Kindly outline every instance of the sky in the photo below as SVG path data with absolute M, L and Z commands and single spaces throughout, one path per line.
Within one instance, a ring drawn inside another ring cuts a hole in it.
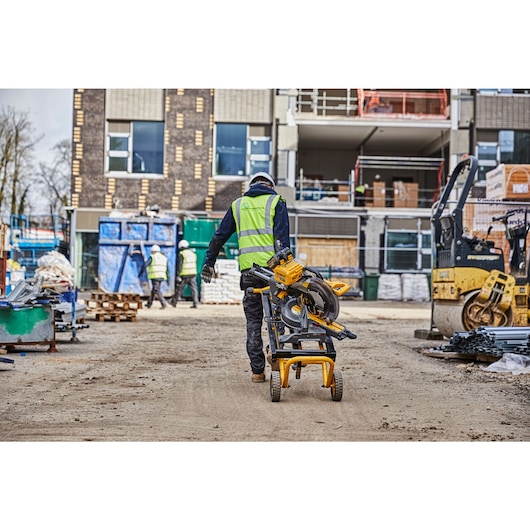
M 0 108 L 10 106 L 21 112 L 28 112 L 29 119 L 33 125 L 36 137 L 43 136 L 37 145 L 35 151 L 36 161 L 50 164 L 53 159 L 51 150 L 56 143 L 62 140 L 72 140 L 73 89 L 6 89 L 0 88 Z

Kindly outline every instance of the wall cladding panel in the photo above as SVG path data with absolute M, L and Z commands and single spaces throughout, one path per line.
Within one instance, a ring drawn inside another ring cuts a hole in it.
M 529 129 L 530 117 L 530 96 L 526 95 L 481 95 L 477 95 L 476 114 L 476 127 L 479 128 L 525 130 Z
M 105 97 L 106 104 L 105 105 L 106 119 L 111 120 L 143 120 L 160 121 L 164 120 L 164 89 L 107 89 Z
M 273 91 L 269 89 L 245 89 L 237 90 L 215 89 L 215 102 L 214 117 L 216 122 L 249 123 L 270 123 L 273 121 L 272 102 Z

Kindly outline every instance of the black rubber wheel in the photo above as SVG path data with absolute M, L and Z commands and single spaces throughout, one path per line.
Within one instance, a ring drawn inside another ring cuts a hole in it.
M 334 401 L 341 401 L 343 393 L 343 380 L 342 373 L 338 370 L 334 370 L 333 375 L 331 387 L 330 386 L 332 399 Z
M 272 402 L 279 402 L 281 395 L 281 379 L 280 372 L 276 371 L 272 371 L 270 378 L 270 394 Z

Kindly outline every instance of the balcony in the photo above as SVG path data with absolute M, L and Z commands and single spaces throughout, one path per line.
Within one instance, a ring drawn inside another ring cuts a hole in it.
M 302 170 L 295 182 L 295 200 L 298 205 L 317 207 L 334 207 L 349 208 L 353 207 L 382 208 L 431 208 L 433 203 L 437 201 L 442 184 L 444 165 L 444 160 L 440 158 L 414 157 L 400 157 L 358 156 L 355 167 L 346 180 L 328 180 L 306 177 Z M 417 172 L 426 176 L 421 181 L 425 183 L 422 187 L 416 182 L 409 182 L 396 178 L 385 177 L 375 182 L 366 183 L 362 172 L 366 170 L 376 170 L 384 174 L 389 169 L 393 175 L 396 171 Z M 356 185 L 361 182 L 365 182 L 368 186 L 363 201 L 356 192 Z
M 377 113 L 377 119 L 389 119 L 444 120 L 448 119 L 448 91 L 444 89 L 428 90 L 423 91 L 409 90 L 335 89 L 298 89 L 296 100 L 296 111 L 300 116 L 311 117 L 374 118 Z

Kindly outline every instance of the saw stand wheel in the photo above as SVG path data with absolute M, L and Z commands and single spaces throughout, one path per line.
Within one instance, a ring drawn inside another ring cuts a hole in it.
M 334 361 L 325 355 L 313 355 L 308 357 L 300 356 L 296 356 L 288 358 L 282 358 L 278 359 L 279 369 L 271 372 L 270 381 L 270 397 L 272 402 L 279 402 L 281 398 L 281 388 L 289 388 L 289 369 L 297 370 L 297 379 L 300 378 L 300 371 L 302 367 L 311 364 L 322 366 L 323 383 L 322 388 L 330 388 L 332 401 L 341 401 L 343 393 L 343 382 L 342 371 L 334 369 Z
M 334 370 L 333 373 L 332 382 L 330 386 L 332 399 L 334 401 L 341 401 L 343 393 L 343 381 L 342 372 L 339 370 Z
M 270 396 L 272 402 L 279 402 L 281 397 L 281 379 L 280 372 L 276 371 L 272 371 L 270 379 Z

